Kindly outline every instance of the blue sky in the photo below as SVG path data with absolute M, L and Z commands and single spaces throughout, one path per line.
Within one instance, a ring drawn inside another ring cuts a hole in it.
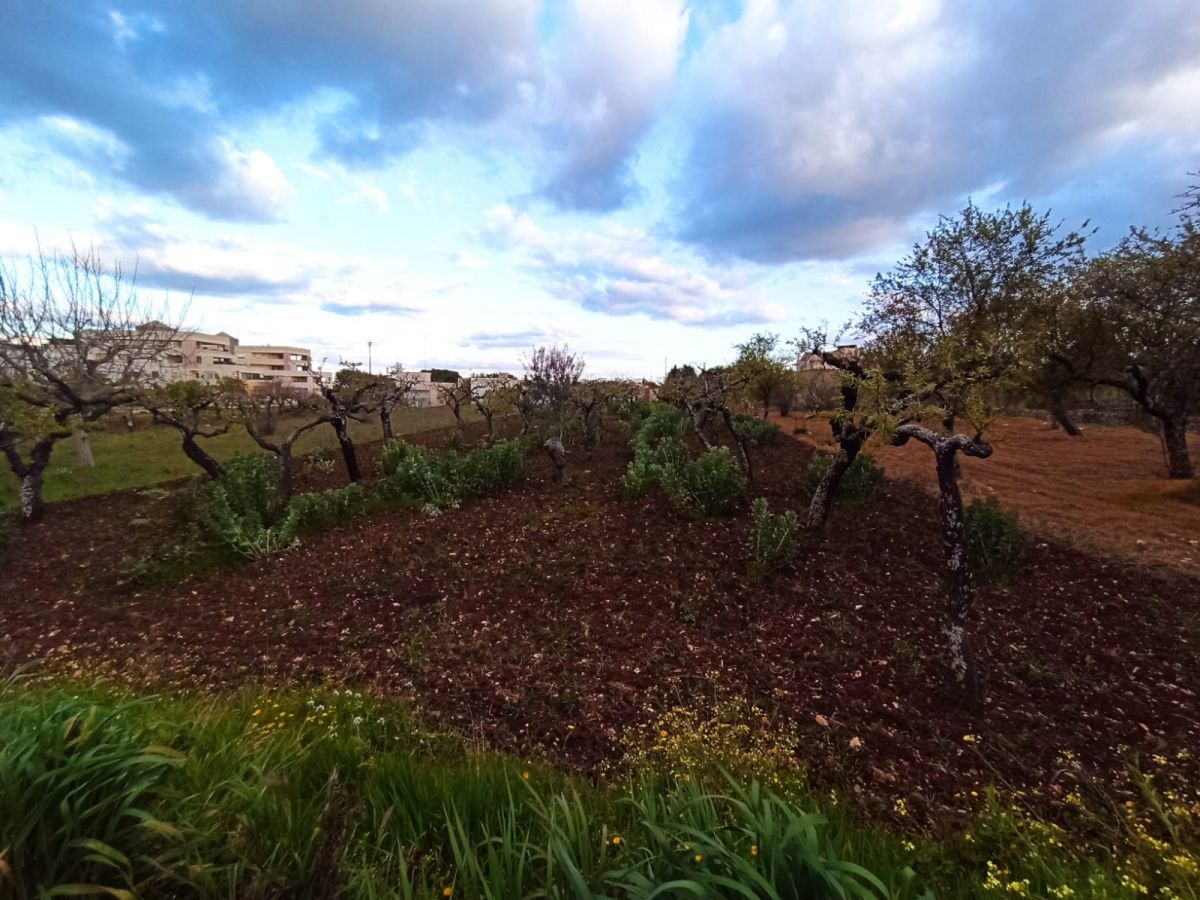
M 702 2 L 675 0 L 321 0 L 43 0 L 0 4 L 6 51 L 0 65 L 0 255 L 82 243 L 137 271 L 142 291 L 188 302 L 188 323 L 244 339 L 310 345 L 318 358 L 364 360 L 369 339 L 377 363 L 519 370 L 521 356 L 537 343 L 560 342 L 584 353 L 592 373 L 656 377 L 665 362 L 721 362 L 754 330 L 793 335 L 802 324 L 850 319 L 873 272 L 894 262 L 939 214 L 954 212 L 971 196 L 983 206 L 1030 200 L 1075 224 L 1091 219 L 1100 249 L 1133 224 L 1163 225 L 1200 162 L 1200 6 L 1192 0 L 1109 0 Z

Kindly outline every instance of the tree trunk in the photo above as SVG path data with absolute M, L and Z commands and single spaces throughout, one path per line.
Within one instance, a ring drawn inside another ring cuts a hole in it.
M 188 458 L 196 464 L 213 480 L 219 479 L 224 473 L 224 468 L 195 441 L 195 434 L 184 430 L 182 442 L 183 451 Z
M 1194 475 L 1194 469 L 1190 460 L 1187 442 L 1187 420 L 1183 417 L 1176 418 L 1165 418 L 1161 419 L 1162 438 L 1168 461 L 1169 477 L 1173 479 L 1191 479 Z
M 939 489 L 939 512 L 945 564 L 946 597 L 943 630 L 947 640 L 950 668 L 951 688 L 971 709 L 980 709 L 983 703 L 982 677 L 970 641 L 967 628 L 974 601 L 973 583 L 968 561 L 962 501 L 957 479 L 957 446 L 941 439 L 934 447 Z
M 49 464 L 55 440 L 69 435 L 64 433 L 56 437 L 45 437 L 34 444 L 29 463 L 22 463 L 14 447 L 6 446 L 5 451 L 14 472 L 20 478 L 19 501 L 22 522 L 31 523 L 39 521 L 44 515 L 45 507 L 43 496 L 44 473 Z
M 1070 420 L 1068 413 L 1063 402 L 1060 398 L 1054 398 L 1049 409 L 1052 425 L 1056 425 L 1061 426 L 1067 435 L 1074 437 L 1081 436 L 1083 432 Z
M 754 486 L 753 471 L 745 437 L 735 427 L 731 413 L 727 410 L 723 410 L 723 417 L 726 425 L 733 439 L 737 449 L 741 466 L 747 477 L 747 481 L 750 487 Z
M 386 442 L 390 442 L 394 440 L 394 436 L 391 415 L 391 410 L 386 407 L 381 407 L 379 413 L 381 424 L 383 440 Z
M 276 451 L 279 489 L 281 500 L 285 506 L 289 503 L 293 493 L 293 479 L 292 448 L 290 444 L 286 444 Z
M 818 486 L 810 503 L 807 528 L 813 530 L 823 528 L 826 523 L 840 483 L 857 456 L 862 446 L 862 441 L 849 441 L 844 444 Z
M 348 431 L 348 425 L 346 419 L 341 417 L 334 417 L 331 423 L 335 431 L 343 456 L 349 479 L 353 483 L 360 481 L 362 477 L 358 462 L 355 448 Z

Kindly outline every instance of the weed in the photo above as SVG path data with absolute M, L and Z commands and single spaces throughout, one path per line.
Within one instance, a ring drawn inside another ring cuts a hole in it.
M 974 500 L 964 509 L 964 521 L 969 563 L 976 574 L 985 579 L 995 579 L 1012 576 L 1018 569 L 1021 558 L 1028 544 L 1019 526 L 1019 517 L 1016 511 L 1005 510 L 994 496 L 983 500 Z
M 753 502 L 750 534 L 746 550 L 748 575 L 756 581 L 762 580 L 792 559 L 796 552 L 801 525 L 795 512 L 791 510 L 778 514 L 771 512 L 766 498 L 758 498 Z

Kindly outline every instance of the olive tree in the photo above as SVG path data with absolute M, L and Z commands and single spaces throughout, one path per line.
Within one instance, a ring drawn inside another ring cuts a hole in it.
M 44 511 L 42 489 L 45 471 L 56 443 L 116 408 L 134 400 L 140 387 L 156 376 L 164 361 L 164 353 L 177 337 L 178 329 L 162 324 L 160 311 L 139 298 L 135 280 L 126 277 L 120 266 L 107 266 L 93 251 L 74 248 L 70 253 L 34 256 L 28 260 L 28 272 L 22 276 L 12 265 L 0 265 L 0 385 L 5 391 L 11 411 L 2 426 L 0 448 L 20 482 L 21 518 L 27 522 L 39 519 Z M 19 414 L 12 412 L 14 402 L 26 408 Z
M 366 416 L 378 410 L 377 405 L 385 394 L 390 392 L 385 376 L 375 376 L 351 367 L 338 370 L 331 384 L 320 385 L 320 394 L 327 406 L 327 420 L 333 429 L 343 456 L 349 479 L 352 483 L 360 482 L 362 476 L 355 447 L 349 428 L 351 421 L 366 421 Z

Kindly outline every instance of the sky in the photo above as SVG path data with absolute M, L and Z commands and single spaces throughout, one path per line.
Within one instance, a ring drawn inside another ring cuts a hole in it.
M 1095 250 L 1111 245 L 1132 225 L 1166 226 L 1200 162 L 1200 5 L 1193 0 L 798 0 L 555 0 L 38 0 L 0 0 L 0 255 L 16 258 L 81 245 L 136 274 L 142 297 L 171 304 L 195 330 L 228 331 L 244 342 L 306 345 L 331 369 L 346 361 L 480 371 L 515 370 L 535 344 L 568 344 L 597 376 L 659 377 L 669 363 L 720 364 L 757 330 L 792 336 L 804 325 L 851 321 L 874 273 L 892 266 L 933 222 L 973 201 L 986 208 L 1029 201 L 1075 227 L 1090 220 Z

